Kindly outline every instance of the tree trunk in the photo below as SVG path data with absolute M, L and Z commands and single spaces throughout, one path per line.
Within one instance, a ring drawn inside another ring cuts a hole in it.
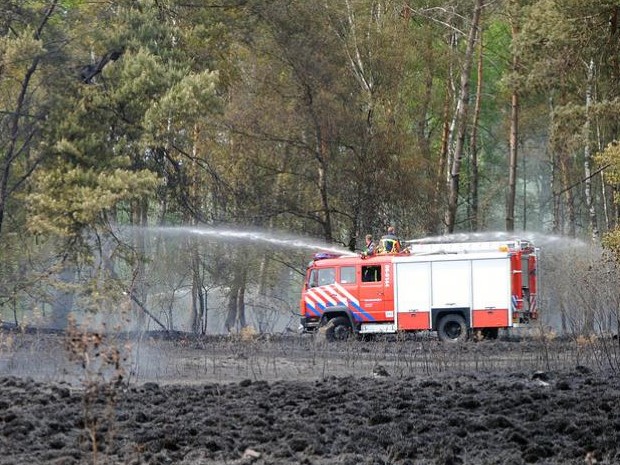
M 560 155 L 560 168 L 562 171 L 562 176 L 566 198 L 566 206 L 568 213 L 568 236 L 572 238 L 576 237 L 576 222 L 575 201 L 573 191 L 573 189 L 567 187 L 571 185 L 570 168 L 570 161 L 568 155 L 562 152 Z
M 445 175 L 446 185 L 449 186 L 451 178 L 450 176 L 454 157 L 454 140 L 461 101 L 460 96 L 457 92 L 454 75 L 454 70 L 450 62 L 449 77 L 447 84 L 446 100 L 447 110 L 444 114 L 451 119 L 446 118 L 445 123 L 448 126 L 444 129 L 445 133 L 445 138 L 442 142 L 442 149 L 445 150 L 445 171 L 442 171 L 442 175 Z M 451 33 L 450 45 L 454 54 L 457 54 L 458 42 L 458 36 L 456 32 Z M 451 99 L 456 99 L 456 104 L 453 112 L 449 106 L 453 103 Z
M 561 182 L 558 182 L 558 176 L 557 174 L 559 170 L 558 165 L 558 156 L 554 151 L 552 155 L 552 173 L 550 182 L 554 188 L 552 195 L 553 223 L 552 221 L 552 233 L 555 235 L 560 235 L 562 232 L 561 207 L 561 197 L 555 193 L 555 187 L 559 185 L 559 190 L 561 190 Z
M 451 102 L 451 87 L 449 82 L 446 82 L 446 89 L 443 107 L 443 115 L 442 134 L 439 157 L 438 172 L 436 177 L 437 181 L 435 186 L 433 202 L 435 212 L 439 212 L 444 206 L 441 201 L 444 196 L 444 188 L 442 187 L 446 185 L 449 161 L 450 122 L 452 118 L 450 100 Z
M 519 95 L 517 85 L 513 84 L 511 99 L 510 128 L 509 143 L 509 165 L 508 188 L 506 204 L 506 231 L 511 232 L 515 230 L 515 210 L 516 188 L 516 181 L 518 157 L 518 135 L 519 113 Z M 515 43 L 519 32 L 517 24 L 516 12 L 513 12 L 511 29 L 513 43 Z M 513 73 L 518 73 L 519 61 L 517 54 L 513 50 L 512 69 Z M 514 2 L 515 7 L 518 8 L 517 2 Z
M 246 326 L 245 305 L 244 297 L 245 293 L 246 276 L 247 270 L 244 268 L 236 268 L 234 272 L 233 280 L 228 298 L 227 313 L 227 317 L 225 323 L 225 330 L 230 333 L 235 331 L 237 332 Z
M 459 104 L 457 110 L 457 133 L 456 144 L 452 161 L 449 184 L 448 208 L 446 214 L 446 226 L 448 234 L 454 232 L 458 202 L 459 191 L 460 171 L 464 148 L 464 143 L 467 130 L 467 121 L 469 98 L 469 86 L 470 74 L 476 38 L 480 20 L 483 0 L 476 0 L 475 6 L 468 38 L 460 82 Z
M 584 145 L 585 198 L 589 216 L 589 223 L 591 238 L 594 243 L 598 242 L 599 234 L 596 211 L 592 194 L 592 176 L 591 171 L 592 161 L 591 146 L 590 142 L 591 138 L 591 118 L 592 120 L 591 110 L 593 94 L 594 64 L 592 59 L 588 62 L 587 71 L 586 98 L 585 109 L 586 115 L 583 129 Z
M 320 154 L 317 158 L 319 159 L 318 176 L 318 180 L 321 203 L 321 209 L 323 213 L 321 222 L 323 226 L 324 238 L 327 243 L 331 243 L 332 239 L 331 213 L 330 208 L 328 186 L 327 178 L 328 166 L 326 155 L 327 150 L 325 141 L 318 140 Z
M 317 181 L 321 206 L 322 216 L 316 215 L 323 228 L 324 239 L 328 243 L 332 242 L 332 224 L 330 202 L 328 178 L 329 158 L 329 145 L 327 141 L 328 128 L 326 123 L 319 120 L 320 118 L 312 107 L 312 93 L 311 89 L 307 88 L 309 106 L 308 110 L 314 123 L 314 132 L 315 144 L 314 153 L 317 164 Z
M 148 299 L 148 295 L 146 285 L 146 269 L 144 257 L 146 249 L 146 244 L 144 228 L 147 224 L 147 209 L 146 200 L 139 200 L 132 202 L 131 219 L 132 225 L 135 227 L 133 240 L 134 242 L 134 250 L 138 253 L 138 258 L 133 273 L 133 279 L 130 291 L 141 302 L 146 306 Z M 137 303 L 132 301 L 133 313 L 137 316 L 137 320 L 140 327 L 146 323 L 145 314 Z
M 518 152 L 518 121 L 519 113 L 518 109 L 519 101 L 518 93 L 514 89 L 511 99 L 511 107 L 509 153 L 509 165 L 508 188 L 506 211 L 506 231 L 510 232 L 514 231 L 515 225 L 515 210 L 516 188 L 516 176 Z
M 558 179 L 558 173 L 559 167 L 558 159 L 559 159 L 556 148 L 551 146 L 550 148 L 551 152 L 551 174 L 550 183 L 552 187 L 552 209 L 553 213 L 552 232 L 553 234 L 557 235 L 561 233 L 561 214 L 560 209 L 561 205 L 560 196 L 555 193 L 561 191 L 561 183 Z M 554 124 L 554 101 L 552 96 L 549 96 L 548 101 L 550 119 L 549 123 L 549 127 L 552 128 Z
M 62 271 L 58 274 L 59 285 L 55 292 L 54 298 L 51 304 L 51 327 L 55 329 L 66 329 L 68 321 L 68 316 L 72 309 L 74 301 L 75 292 L 70 289 L 76 282 L 76 275 L 73 267 L 67 264 L 63 264 Z
M 192 284 L 191 295 L 192 299 L 191 310 L 191 326 L 193 334 L 198 334 L 202 331 L 203 309 L 203 291 L 201 271 L 201 263 L 200 256 L 194 245 L 191 252 L 192 256 L 191 258 L 192 268 Z
M 605 179 L 605 171 L 603 170 L 600 174 L 600 181 L 601 179 L 600 185 L 602 201 L 604 219 L 604 223 L 606 230 L 610 230 L 613 227 L 610 215 L 609 208 L 610 207 L 608 199 L 607 191 L 607 187 Z
M 479 208 L 478 189 L 479 185 L 478 170 L 478 127 L 481 109 L 482 95 L 483 69 L 483 42 L 482 29 L 480 29 L 478 41 L 477 85 L 476 90 L 475 105 L 472 123 L 472 129 L 470 141 L 471 165 L 470 195 L 471 199 L 470 206 L 471 210 L 470 215 L 470 229 L 475 232 L 479 227 Z

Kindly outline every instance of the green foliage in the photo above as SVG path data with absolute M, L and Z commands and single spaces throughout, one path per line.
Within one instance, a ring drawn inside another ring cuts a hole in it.
M 22 79 L 27 68 L 34 59 L 41 56 L 45 52 L 44 45 L 41 40 L 34 37 L 32 29 L 28 28 L 17 37 L 10 37 L 8 36 L 0 37 L 0 63 L 3 79 L 1 80 L 5 85 L 9 83 L 8 79 L 10 78 L 18 82 Z
M 616 142 L 610 144 L 601 152 L 595 157 L 598 165 L 604 168 L 604 173 L 606 182 L 613 186 L 620 187 L 620 145 Z M 618 262 L 620 262 L 620 229 L 617 225 L 613 230 L 608 231 L 603 238 L 603 244 L 613 255 Z M 620 190 L 614 190 L 614 203 L 620 206 Z
M 133 172 L 117 169 L 111 172 L 97 172 L 92 169 L 62 165 L 55 168 L 39 172 L 35 179 L 36 191 L 27 196 L 27 203 L 30 210 L 29 227 L 34 234 L 52 234 L 64 237 L 78 236 L 84 229 L 95 226 L 103 221 L 105 214 L 120 203 L 138 199 L 149 194 L 157 184 L 157 178 L 147 170 Z
M 606 232 L 603 237 L 602 243 L 605 248 L 610 251 L 616 261 L 616 262 L 620 262 L 620 229 L 614 229 L 614 230 Z
M 381 234 L 388 223 L 396 223 L 404 238 L 437 233 L 442 229 L 449 148 L 454 145 L 454 118 L 466 37 L 473 1 L 410 2 L 357 0 L 328 2 L 250 0 L 212 5 L 146 0 L 91 3 L 80 0 L 62 0 L 44 24 L 45 2 L 9 2 L 0 15 L 0 160 L 6 169 L 6 191 L 0 193 L 9 227 L 2 229 L 2 248 L 15 247 L 14 232 L 26 232 L 28 244 L 54 244 L 58 253 L 39 255 L 43 268 L 88 276 L 87 267 L 99 266 L 88 281 L 60 283 L 56 287 L 79 285 L 94 306 L 105 304 L 103 294 L 116 292 L 99 281 L 132 281 L 148 297 L 148 272 L 156 274 L 163 294 L 168 291 L 165 265 L 160 269 L 138 254 L 128 259 L 103 238 L 104 247 L 88 233 L 100 234 L 121 225 L 222 223 L 287 231 L 326 239 L 353 248 L 365 233 Z M 617 1 L 587 2 L 576 0 L 522 0 L 507 2 L 486 2 L 482 17 L 483 51 L 482 101 L 477 141 L 480 224 L 494 225 L 503 220 L 511 91 L 516 88 L 520 97 L 520 158 L 517 173 L 524 217 L 536 209 L 541 227 L 548 227 L 552 215 L 569 208 L 552 196 L 583 179 L 583 147 L 603 146 L 618 138 L 619 47 L 616 38 Z M 191 244 L 159 250 L 174 267 L 174 289 L 189 288 L 185 266 L 195 258 L 200 277 L 220 286 L 230 277 L 243 278 L 249 287 L 275 288 L 280 275 L 266 252 L 238 253 L 246 259 L 241 270 L 225 254 Z M 473 176 L 468 121 L 458 209 L 463 231 L 468 229 Z M 617 149 L 612 145 L 598 158 L 609 187 L 618 188 Z M 26 262 L 4 249 L 2 280 L 25 279 Z M 588 64 L 594 68 L 594 101 L 590 103 L 591 132 L 584 132 Z M 148 239 L 134 236 L 121 245 L 140 253 L 148 249 Z M 300 271 L 304 261 L 286 252 L 276 260 Z M 472 109 L 478 76 L 472 65 L 470 88 Z M 0 298 L 21 293 L 0 282 Z M 68 256 L 76 261 L 54 268 L 54 257 Z M 584 224 L 585 209 L 564 223 Z M 76 238 L 86 238 L 78 252 L 74 250 Z M 565 172 L 554 166 L 561 154 Z M 595 189 L 599 210 L 604 201 Z
M 153 141 L 169 141 L 186 132 L 192 122 L 197 120 L 206 113 L 212 113 L 218 110 L 220 103 L 216 95 L 216 87 L 218 83 L 218 76 L 216 72 L 205 71 L 197 74 L 189 74 L 170 87 L 167 92 L 148 109 L 145 114 L 145 129 L 153 136 Z
M 596 159 L 599 166 L 605 167 L 605 176 L 610 184 L 615 185 L 620 185 L 620 145 L 616 142 L 610 144 L 601 152 L 597 154 Z M 616 196 L 615 201 L 620 203 L 620 197 Z

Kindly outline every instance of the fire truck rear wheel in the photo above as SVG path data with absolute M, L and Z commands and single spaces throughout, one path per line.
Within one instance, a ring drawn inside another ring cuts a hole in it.
M 439 339 L 443 342 L 448 342 L 455 343 L 467 340 L 468 334 L 468 329 L 464 318 L 458 314 L 449 314 L 442 317 L 439 322 L 437 330 Z
M 331 318 L 324 328 L 327 341 L 344 341 L 348 339 L 352 334 L 352 330 L 350 322 L 348 318 L 343 316 Z

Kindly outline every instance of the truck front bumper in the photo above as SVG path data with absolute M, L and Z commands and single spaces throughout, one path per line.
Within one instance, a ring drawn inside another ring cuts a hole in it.
M 319 326 L 321 321 L 320 317 L 301 317 L 300 322 L 300 328 L 302 328 L 302 332 L 313 332 L 317 330 Z

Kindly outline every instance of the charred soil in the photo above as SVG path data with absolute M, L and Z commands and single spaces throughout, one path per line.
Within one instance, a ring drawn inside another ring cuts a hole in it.
M 223 338 L 202 339 L 145 337 L 130 341 L 122 337 L 91 348 L 87 358 L 68 360 L 66 336 L 2 332 L 0 360 L 0 464 L 273 464 L 280 463 L 303 464 L 620 464 L 620 381 L 613 363 L 605 362 L 605 346 L 583 346 L 571 341 L 509 340 L 470 342 L 456 346 L 440 344 L 430 338 L 325 344 L 312 338 L 288 337 L 243 340 Z M 117 345 L 125 352 L 123 377 L 91 362 L 106 353 L 104 344 Z

